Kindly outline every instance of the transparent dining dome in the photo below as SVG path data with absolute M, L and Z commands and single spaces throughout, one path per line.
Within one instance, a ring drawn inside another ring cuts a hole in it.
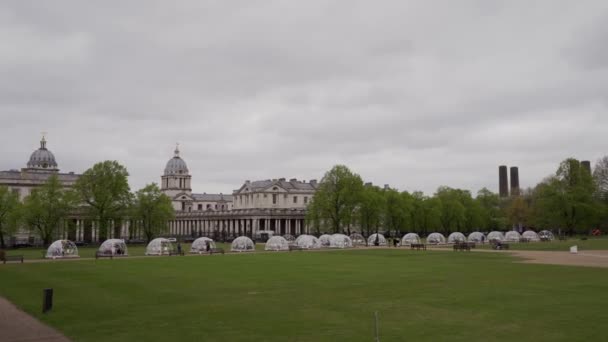
M 79 256 L 77 247 L 73 241 L 67 240 L 57 240 L 50 245 L 47 250 L 46 254 L 46 258 L 56 259 L 59 258 L 78 258 Z
M 201 237 L 199 238 L 198 238 L 192 243 L 190 253 L 197 254 L 199 254 L 207 252 L 211 249 L 217 248 L 216 247 L 215 243 L 211 238 L 205 237 Z
M 233 240 L 231 247 L 231 251 L 242 252 L 253 251 L 255 250 L 255 246 L 253 241 L 248 237 L 244 236 L 240 236 Z
M 456 243 L 462 242 L 466 242 L 466 238 L 465 235 L 459 232 L 452 232 L 448 237 L 447 242 L 451 244 Z
M 480 243 L 485 242 L 486 239 L 484 234 L 480 232 L 473 232 L 469 234 L 468 239 L 467 237 L 468 242 Z
M 428 235 L 426 239 L 427 244 L 443 244 L 447 241 L 446 240 L 443 234 L 439 233 L 432 233 Z
M 516 231 L 507 231 L 505 235 L 505 241 L 512 242 L 519 242 L 521 237 L 520 233 Z
M 504 241 L 505 238 L 503 233 L 499 231 L 491 231 L 487 236 L 488 241 Z
M 120 239 L 108 239 L 102 243 L 98 250 L 98 253 L 106 255 L 121 256 L 127 256 L 128 254 L 127 246 L 124 240 Z
M 267 240 L 267 241 L 265 245 L 265 250 L 268 251 L 284 251 L 289 250 L 289 243 L 284 237 L 280 236 L 274 236 Z
M 368 246 L 387 246 L 387 241 L 383 234 L 375 233 L 371 235 L 370 235 L 367 240 Z
M 282 236 L 284 237 L 282 238 L 285 238 L 290 245 L 294 244 L 296 239 L 297 238 L 290 234 L 286 234 Z
M 522 237 L 532 242 L 536 242 L 540 241 L 540 239 L 539 235 L 535 232 L 531 230 L 527 230 L 529 231 L 525 231 L 522 235 Z
M 542 230 L 538 233 L 540 241 L 541 240 L 545 240 L 550 241 L 554 240 L 554 235 L 551 231 L 547 230 Z
M 318 239 L 319 239 L 320 246 L 325 248 L 330 246 L 331 235 L 326 234 L 322 234 Z
M 332 234 L 330 238 L 330 243 L 329 247 L 332 248 L 348 248 L 353 247 L 352 240 L 347 236 L 343 234 Z
M 158 238 L 151 240 L 146 249 L 146 255 L 169 255 L 173 250 L 173 245 L 169 239 L 163 238 Z
M 353 244 L 353 246 L 365 246 L 366 244 L 366 240 L 361 234 L 357 233 L 353 233 L 348 237 L 350 237 Z
M 316 249 L 320 248 L 320 243 L 319 239 L 314 236 L 305 234 L 303 234 L 298 237 L 295 242 L 295 245 L 303 249 Z
M 415 233 L 408 233 L 404 235 L 401 241 L 401 245 L 405 245 L 418 244 L 421 242 L 419 235 Z

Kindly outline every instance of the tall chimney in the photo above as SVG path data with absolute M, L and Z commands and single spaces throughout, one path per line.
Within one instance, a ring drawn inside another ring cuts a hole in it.
M 499 193 L 500 197 L 508 197 L 509 193 L 508 185 L 508 181 L 507 166 L 503 165 L 499 167 Z
M 510 176 L 511 192 L 511 196 L 519 196 L 520 194 L 519 179 L 518 171 L 518 167 L 511 167 L 510 170 Z
M 583 169 L 585 169 L 590 175 L 591 173 L 591 165 L 590 161 L 581 161 L 581 165 Z

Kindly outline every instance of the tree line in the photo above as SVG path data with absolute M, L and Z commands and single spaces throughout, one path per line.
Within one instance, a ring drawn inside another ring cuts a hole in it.
M 480 189 L 474 197 L 470 191 L 441 185 L 431 197 L 419 191 L 400 191 L 389 187 L 383 188 L 365 183 L 360 176 L 343 165 L 337 165 L 327 172 L 319 184 L 319 188 L 309 205 L 306 220 L 315 233 L 350 233 L 356 230 L 368 236 L 379 231 L 394 236 L 399 236 L 406 232 L 414 232 L 425 235 L 435 231 L 445 233 L 521 229 L 548 229 L 569 234 L 585 234 L 594 229 L 608 229 L 608 155 L 597 162 L 592 173 L 573 157 L 562 161 L 554 174 L 547 177 L 534 187 L 525 189 L 518 195 L 503 198 L 486 188 Z
M 7 186 L 0 186 L 0 248 L 4 248 L 8 237 L 12 236 L 21 228 L 26 228 L 41 238 L 45 245 L 49 245 L 63 226 L 69 225 L 68 229 L 76 230 L 69 218 L 76 215 L 80 218 L 88 219 L 97 223 L 99 237 L 108 237 L 111 229 L 120 228 L 120 223 L 127 219 L 136 221 L 146 239 L 150 240 L 167 230 L 167 221 L 174 218 L 174 211 L 169 197 L 163 194 L 156 183 L 149 184 L 134 193 L 131 192 L 128 182 L 128 173 L 125 167 L 115 161 L 105 161 L 96 164 L 81 175 L 72 188 L 65 188 L 56 175 L 51 175 L 44 185 L 34 189 L 21 203 L 18 193 L 11 191 Z

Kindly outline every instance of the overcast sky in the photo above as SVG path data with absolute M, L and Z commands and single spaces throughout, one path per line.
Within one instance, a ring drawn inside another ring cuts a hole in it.
M 30 1 L 18 0 L 0 2 L 0 170 L 24 168 L 32 151 L 39 147 L 40 132 L 47 131 L 48 148 L 54 153 L 62 171 L 82 172 L 101 159 L 118 160 L 128 168 L 133 190 L 151 182 L 157 182 L 178 141 L 190 170 L 194 192 L 231 192 L 247 180 L 277 178 L 320 179 L 334 164 L 345 164 L 368 181 L 381 185 L 387 183 L 401 190 L 433 192 L 442 184 L 476 191 L 483 187 L 498 192 L 498 165 L 519 166 L 521 186 L 532 186 L 556 170 L 559 162 L 568 157 L 594 161 L 608 153 L 608 1 L 249 1 Z

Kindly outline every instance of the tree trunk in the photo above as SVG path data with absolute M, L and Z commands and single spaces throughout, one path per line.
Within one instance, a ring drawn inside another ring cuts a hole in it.
M 0 249 L 4 249 L 5 247 L 4 235 L 0 229 Z

